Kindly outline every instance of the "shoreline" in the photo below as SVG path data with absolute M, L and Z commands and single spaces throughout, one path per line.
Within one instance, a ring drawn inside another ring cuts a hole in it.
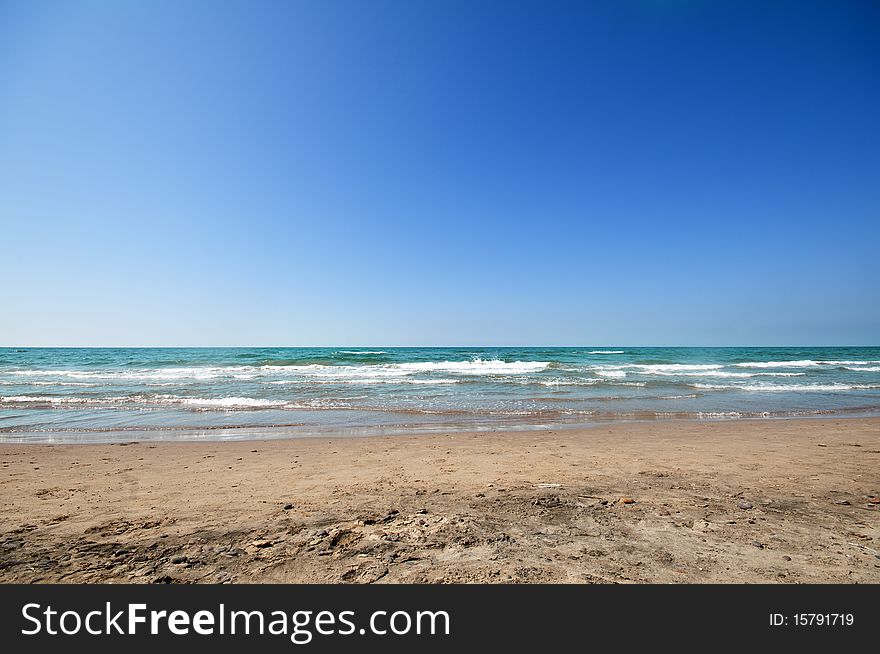
M 880 583 L 880 426 L 880 418 L 812 418 L 613 422 L 578 428 L 347 437 L 297 437 L 266 440 L 145 441 L 110 444 L 0 444 L 0 582 L 355 582 L 748 583 L 753 582 Z
M 108 445 L 124 443 L 211 443 L 341 438 L 426 437 L 455 434 L 526 433 L 556 431 L 587 431 L 612 425 L 703 424 L 767 421 L 862 420 L 880 419 L 880 412 L 870 409 L 797 415 L 681 416 L 642 418 L 637 417 L 600 419 L 588 422 L 528 423 L 493 425 L 480 428 L 473 425 L 413 425 L 346 428 L 334 426 L 311 428 L 301 424 L 227 426 L 223 425 L 198 427 L 114 428 L 82 430 L 0 431 L 0 446 L 11 445 L 57 446 L 62 445 Z M 216 436 L 225 432 L 243 435 L 225 438 Z

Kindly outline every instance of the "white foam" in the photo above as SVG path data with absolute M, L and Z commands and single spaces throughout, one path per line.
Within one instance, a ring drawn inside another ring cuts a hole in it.
M 808 373 L 800 372 L 763 372 L 759 373 L 754 373 L 753 377 L 754 376 L 771 377 L 791 377 L 804 376 Z
M 621 364 L 619 365 L 599 365 L 586 367 L 587 369 L 604 376 L 613 376 L 613 371 L 631 371 L 636 374 L 653 375 L 691 375 L 708 371 L 719 370 L 724 367 L 719 364 Z
M 284 400 L 271 400 L 243 397 L 209 398 L 191 398 L 169 395 L 146 396 L 142 395 L 89 398 L 85 397 L 33 396 L 22 395 L 20 396 L 0 396 L 0 403 L 7 404 L 40 404 L 63 405 L 118 405 L 147 404 L 195 406 L 200 407 L 235 408 L 263 408 L 283 406 L 288 402 Z
M 236 379 L 252 379 L 258 374 L 259 370 L 251 366 L 227 366 L 223 367 L 191 367 L 148 369 L 119 371 L 119 370 L 106 371 L 58 370 L 13 370 L 8 373 L 21 376 L 106 380 L 174 380 L 179 379 L 206 380 L 224 377 Z
M 243 397 L 207 398 L 173 398 L 168 398 L 168 403 L 178 404 L 190 406 L 205 407 L 232 408 L 261 408 L 276 407 L 285 405 L 287 401 L 281 400 L 272 400 Z
M 297 385 L 320 384 L 338 384 L 342 383 L 356 385 L 361 384 L 365 385 L 378 384 L 421 385 L 433 385 L 456 384 L 461 382 L 457 379 L 421 379 L 402 376 L 393 376 L 388 378 L 378 377 L 361 377 L 346 379 L 347 378 L 315 379 L 291 379 L 262 382 L 268 385 Z
M 50 381 L 13 381 L 1 380 L 0 385 L 17 386 L 52 386 L 75 387 L 95 387 L 100 385 L 98 384 L 83 382 L 72 382 Z
M 847 370 L 863 372 L 880 372 L 880 366 L 864 366 L 860 367 L 846 367 Z
M 660 370 L 645 371 L 643 374 L 663 376 L 673 376 L 727 378 L 744 378 L 763 377 L 780 377 L 803 376 L 807 373 L 799 372 L 785 372 L 781 373 L 771 372 L 757 372 L 753 373 L 741 372 L 734 372 L 719 370 L 708 370 L 692 371 L 672 372 Z
M 27 404 L 82 404 L 91 405 L 114 404 L 124 402 L 133 398 L 119 397 L 93 398 L 88 398 L 72 396 L 70 397 L 48 396 L 34 396 L 20 395 L 18 396 L 0 396 L 0 403 L 11 404 L 16 404 L 20 403 Z
M 593 355 L 608 355 L 622 354 L 626 353 L 622 350 L 595 350 L 587 353 Z
M 337 353 L 343 354 L 366 355 L 378 355 L 385 354 L 388 352 L 384 351 L 362 350 L 354 351 L 356 350 L 341 350 Z
M 625 378 L 627 373 L 623 370 L 609 369 L 597 369 L 595 374 L 608 378 Z
M 415 362 L 392 364 L 332 365 L 313 364 L 298 366 L 262 366 L 260 370 L 276 374 L 336 378 L 377 377 L 395 377 L 426 373 L 441 372 L 460 375 L 515 375 L 541 371 L 549 367 L 550 362 L 534 362 L 473 359 L 466 361 Z
M 746 362 L 734 364 L 739 367 L 756 368 L 783 368 L 812 367 L 824 365 L 838 366 L 857 365 L 865 365 L 873 363 L 880 363 L 877 361 L 846 361 L 824 360 L 795 360 L 791 361 L 776 361 L 754 362 Z
M 441 371 L 456 374 L 473 375 L 521 374 L 538 372 L 547 368 L 551 362 L 541 361 L 536 362 L 528 361 L 521 361 L 507 362 L 497 359 L 485 360 L 480 358 L 467 361 L 420 362 L 390 364 L 395 368 L 407 371 Z
M 728 385 L 714 384 L 697 384 L 692 385 L 696 388 L 718 390 L 738 390 L 754 392 L 833 392 L 851 390 L 862 390 L 879 389 L 880 385 L 860 384 L 760 384 Z
M 538 382 L 542 385 L 549 387 L 570 386 L 592 386 L 601 383 L 601 380 L 593 379 L 554 378 L 552 379 L 545 379 Z M 528 384 L 534 383 L 534 380 L 528 380 L 517 382 L 515 383 Z
M 719 364 L 631 364 L 630 367 L 640 370 L 645 374 L 682 373 L 688 373 L 712 370 L 718 370 L 724 367 Z

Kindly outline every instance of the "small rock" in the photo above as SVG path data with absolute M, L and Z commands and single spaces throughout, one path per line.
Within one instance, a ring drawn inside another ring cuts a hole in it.
M 793 559 L 789 556 L 786 555 L 781 558 L 786 561 L 790 561 Z
M 751 542 L 751 545 L 759 549 L 764 549 L 764 544 L 760 543 L 760 542 L 756 540 Z
M 481 492 L 482 493 L 477 493 L 475 496 L 475 498 L 481 498 L 485 497 L 485 494 Z
M 420 509 L 415 512 L 420 515 L 423 515 L 428 513 L 427 509 L 423 508 Z
M 871 496 L 867 500 L 869 504 L 880 504 L 880 498 L 879 498 Z
M 844 499 L 845 500 L 839 500 L 835 501 L 835 504 L 840 505 L 850 505 L 850 503 L 849 501 Z
M 739 509 L 745 510 L 749 510 L 753 508 L 753 504 L 747 501 L 743 500 L 740 500 L 737 505 Z
M 172 557 L 171 562 L 173 564 L 183 564 L 187 562 L 187 557 L 183 555 L 180 555 Z
M 600 500 L 599 504 L 600 504 L 604 506 L 609 504 L 608 500 L 602 499 L 604 500 Z
M 626 497 L 621 497 L 619 500 L 620 503 L 625 504 L 634 504 L 635 502 L 636 501 L 632 498 Z
M 294 507 L 294 505 L 290 503 L 288 503 L 283 506 L 283 510 L 287 511 L 293 509 Z
M 271 541 L 263 539 L 258 539 L 251 543 L 252 546 L 260 549 L 272 547 L 273 543 Z
M 827 444 L 823 443 L 817 443 L 818 447 L 827 447 Z

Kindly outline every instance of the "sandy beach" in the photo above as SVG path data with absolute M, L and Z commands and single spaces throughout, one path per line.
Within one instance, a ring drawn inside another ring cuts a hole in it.
M 230 583 L 257 582 L 445 583 L 544 582 L 579 583 L 880 582 L 880 418 L 615 423 L 586 429 L 349 438 L 187 443 L 141 441 L 110 445 L 0 445 L 0 582 Z

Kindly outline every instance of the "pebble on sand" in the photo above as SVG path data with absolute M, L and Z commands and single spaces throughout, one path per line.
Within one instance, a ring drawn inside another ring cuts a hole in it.
M 738 508 L 744 510 L 749 510 L 753 508 L 753 504 L 747 501 L 743 500 L 742 500 L 738 502 Z
M 621 497 L 619 500 L 620 503 L 625 504 L 633 504 L 636 502 L 633 498 L 625 497 Z

